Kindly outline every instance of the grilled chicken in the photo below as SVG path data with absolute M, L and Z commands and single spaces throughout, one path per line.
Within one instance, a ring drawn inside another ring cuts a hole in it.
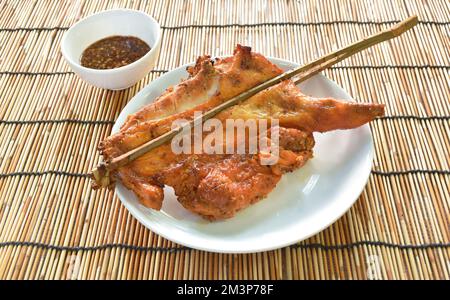
M 221 112 L 216 117 L 223 125 L 228 120 L 266 120 L 270 123 L 278 119 L 279 145 L 279 155 L 275 164 L 265 165 L 261 160 L 268 154 L 260 149 L 255 153 L 237 154 L 175 154 L 170 144 L 165 144 L 148 152 L 115 172 L 114 177 L 135 193 L 143 205 L 158 210 L 162 207 L 164 184 L 173 187 L 180 203 L 187 209 L 211 220 L 222 219 L 232 217 L 236 212 L 265 197 L 276 185 L 284 173 L 292 171 L 304 165 L 313 155 L 312 149 L 314 145 L 313 132 L 323 132 L 339 129 L 351 129 L 362 125 L 384 114 L 384 106 L 379 104 L 366 104 L 345 102 L 332 99 L 319 99 L 305 96 L 292 81 L 287 80 L 261 92 L 238 105 Z M 233 56 L 212 61 L 208 55 L 198 58 L 195 66 L 188 69 L 190 77 L 175 87 L 169 89 L 153 103 L 148 105 L 129 117 L 119 132 L 107 138 L 99 147 L 105 160 L 110 160 L 170 130 L 173 122 L 180 119 L 191 120 L 196 112 L 204 112 L 242 92 L 282 73 L 281 69 L 274 65 L 261 55 L 250 51 L 250 48 L 238 45 Z M 248 139 L 240 140 L 236 136 L 232 142 L 234 147 L 243 142 L 248 149 Z M 231 141 L 224 140 L 214 142 L 226 148 Z M 272 132 L 264 132 L 270 145 Z

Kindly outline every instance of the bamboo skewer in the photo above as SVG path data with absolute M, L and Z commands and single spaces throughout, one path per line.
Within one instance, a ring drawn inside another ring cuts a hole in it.
M 361 40 L 341 49 L 326 55 L 312 62 L 300 67 L 295 68 L 246 91 L 215 107 L 203 114 L 195 118 L 186 124 L 178 127 L 142 145 L 107 162 L 101 162 L 97 167 L 92 170 L 92 177 L 95 181 L 94 187 L 107 187 L 111 184 L 110 172 L 132 161 L 153 149 L 169 141 L 182 131 L 188 126 L 192 127 L 200 121 L 205 121 L 213 117 L 224 110 L 240 103 L 262 91 L 283 81 L 294 77 L 299 76 L 295 81 L 296 84 L 300 83 L 331 66 L 353 55 L 374 45 L 391 39 L 397 37 L 410 29 L 416 25 L 418 21 L 417 16 L 412 16 L 386 30 Z

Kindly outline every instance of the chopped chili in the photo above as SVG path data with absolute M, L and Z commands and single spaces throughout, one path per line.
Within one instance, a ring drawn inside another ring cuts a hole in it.
M 109 69 L 118 68 L 130 64 L 144 56 L 151 49 L 147 43 L 136 37 L 130 36 L 112 36 L 100 40 L 92 44 L 83 51 L 80 61 L 82 66 L 94 69 Z

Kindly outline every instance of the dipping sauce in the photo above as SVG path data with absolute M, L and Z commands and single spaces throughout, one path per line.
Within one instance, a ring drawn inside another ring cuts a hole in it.
M 94 69 L 112 69 L 121 67 L 130 64 L 144 56 L 151 49 L 147 43 L 136 37 L 130 36 L 112 36 L 100 40 L 92 44 L 83 51 L 80 61 L 82 66 Z

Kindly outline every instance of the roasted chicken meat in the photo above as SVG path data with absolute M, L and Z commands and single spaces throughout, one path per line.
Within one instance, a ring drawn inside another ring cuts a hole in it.
M 259 93 L 240 104 L 220 112 L 215 118 L 224 123 L 228 120 L 265 120 L 270 123 L 278 119 L 279 155 L 275 164 L 267 165 L 261 163 L 261 159 L 269 154 L 263 151 L 240 154 L 233 153 L 227 154 L 175 154 L 169 142 L 154 149 L 115 171 L 113 177 L 136 194 L 142 204 L 156 210 L 161 209 L 164 196 L 163 189 L 165 185 L 173 187 L 179 201 L 185 208 L 210 220 L 229 218 L 235 215 L 238 211 L 263 198 L 273 190 L 283 174 L 301 167 L 313 156 L 314 139 L 312 133 L 341 129 L 349 129 L 358 127 L 384 114 L 384 106 L 380 104 L 370 104 L 347 102 L 327 98 L 323 99 L 314 98 L 304 95 L 292 81 L 286 80 Z M 233 56 L 213 60 L 207 55 L 198 58 L 195 66 L 188 68 L 189 77 L 178 85 L 170 88 L 154 102 L 148 105 L 129 117 L 119 132 L 108 137 L 100 144 L 99 149 L 105 161 L 110 160 L 145 143 L 171 130 L 172 124 L 175 120 L 191 120 L 196 112 L 204 112 L 249 89 L 284 72 L 260 54 L 252 52 L 250 48 L 238 45 Z M 271 141 L 271 132 L 264 132 L 269 146 Z M 234 147 L 243 142 L 236 137 L 233 141 Z M 223 147 L 227 146 L 224 139 Z

